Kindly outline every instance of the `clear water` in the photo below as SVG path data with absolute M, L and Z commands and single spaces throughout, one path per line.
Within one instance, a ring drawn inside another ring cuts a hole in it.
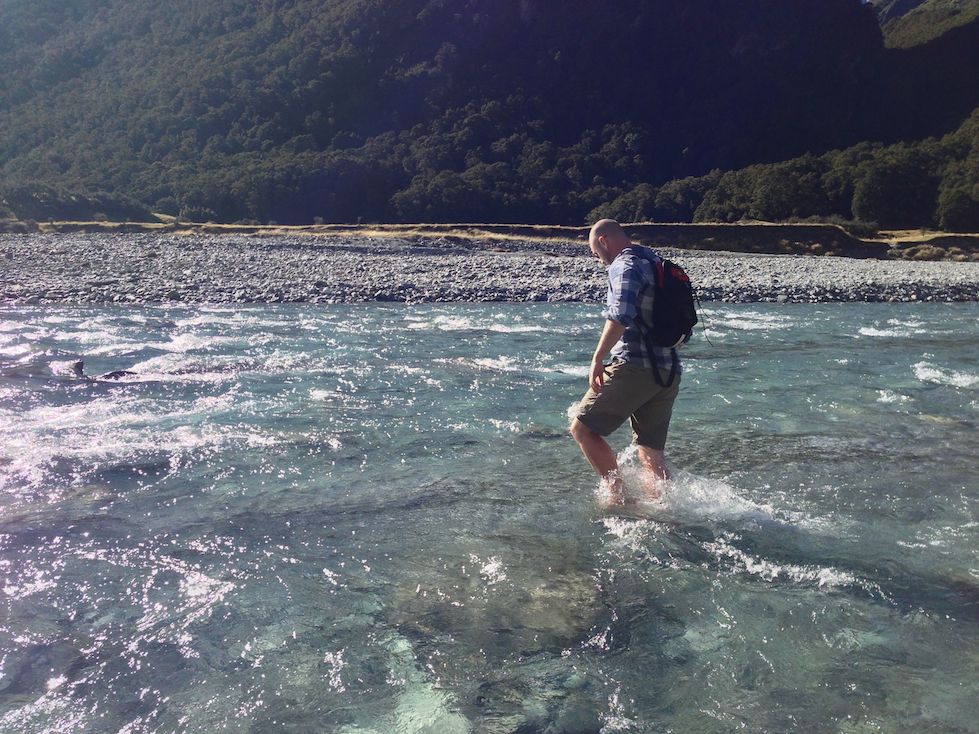
M 8 308 L 0 310 L 0 603 L 0 732 L 478 732 L 979 731 L 979 305 L 723 305 L 707 308 L 713 347 L 700 338 L 687 350 L 686 373 L 668 449 L 677 477 L 660 503 L 643 505 L 641 517 L 600 511 L 595 479 L 565 432 L 568 409 L 585 389 L 585 366 L 601 323 L 595 306 L 545 305 Z M 73 380 L 69 363 L 82 355 L 91 374 L 125 367 L 139 374 L 118 383 Z M 614 438 L 633 474 L 636 466 L 622 431 Z

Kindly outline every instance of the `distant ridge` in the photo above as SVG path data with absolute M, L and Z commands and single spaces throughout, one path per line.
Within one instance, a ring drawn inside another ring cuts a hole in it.
M 904 15 L 928 0 L 869 0 L 869 4 L 875 8 L 879 19 L 882 26 L 891 21 Z
M 888 46 L 898 48 L 907 48 L 930 42 L 954 29 L 971 24 L 979 17 L 979 0 L 927 0 L 922 3 L 916 3 L 905 12 L 887 19 L 883 26 L 885 41 Z
M 978 29 L 967 22 L 912 48 L 886 48 L 875 8 L 853 0 L 684 0 L 623 0 L 608 6 L 583 0 L 352 0 L 255 3 L 244 0 L 168 0 L 139 4 L 127 0 L 7 0 L 0 4 L 0 194 L 44 189 L 43 198 L 16 195 L 18 216 L 50 217 L 60 201 L 101 201 L 109 219 L 133 205 L 197 221 L 313 222 L 490 220 L 579 224 L 596 209 L 644 186 L 659 191 L 667 182 L 851 148 L 865 142 L 895 144 L 950 134 L 979 104 Z

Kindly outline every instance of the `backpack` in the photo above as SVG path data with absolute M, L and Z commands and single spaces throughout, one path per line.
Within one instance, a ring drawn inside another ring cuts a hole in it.
M 670 387 L 679 368 L 676 347 L 689 342 L 694 327 L 698 321 L 692 284 L 686 272 L 677 263 L 657 257 L 645 257 L 653 267 L 655 277 L 653 282 L 654 294 L 652 325 L 643 325 L 642 332 L 647 348 L 671 348 L 672 368 L 668 379 L 664 384 L 657 368 L 653 370 L 656 382 L 663 387 Z

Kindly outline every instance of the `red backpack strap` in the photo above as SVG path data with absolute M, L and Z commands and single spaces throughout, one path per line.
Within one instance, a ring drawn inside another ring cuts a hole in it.
M 674 264 L 673 267 L 673 277 L 680 281 L 689 283 L 690 279 L 686 272 L 680 267 Z
M 665 282 L 665 275 L 664 262 L 661 258 L 654 261 L 655 275 L 659 289 L 663 287 Z

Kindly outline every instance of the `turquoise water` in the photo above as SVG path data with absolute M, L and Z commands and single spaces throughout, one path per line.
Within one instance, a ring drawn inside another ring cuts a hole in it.
M 585 367 L 601 324 L 594 305 L 498 305 L 10 308 L 0 309 L 0 732 L 776 732 L 979 731 L 979 304 L 719 305 L 706 308 L 712 346 L 699 336 L 689 348 L 668 451 L 676 476 L 661 502 L 644 505 L 640 517 L 603 513 L 596 500 L 597 483 L 565 431 L 568 410 L 585 389 Z M 73 380 L 69 363 L 83 356 L 90 374 L 125 368 L 139 373 L 118 383 Z M 636 470 L 624 430 L 613 438 L 633 481 Z

